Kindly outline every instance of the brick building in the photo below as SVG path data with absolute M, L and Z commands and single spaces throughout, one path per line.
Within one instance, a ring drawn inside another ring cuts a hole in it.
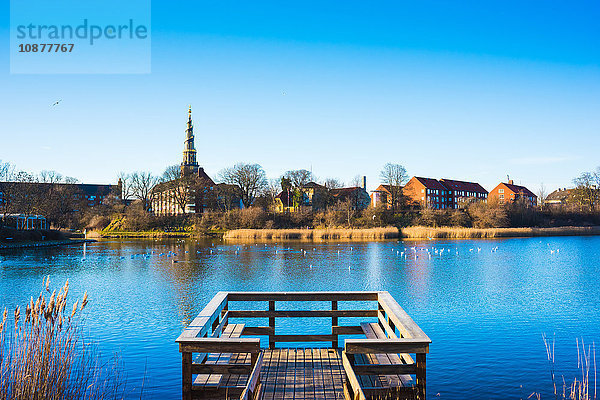
M 508 183 L 501 183 L 498 185 L 489 193 L 488 198 L 491 201 L 497 201 L 501 204 L 504 204 L 517 201 L 521 199 L 525 201 L 526 205 L 533 207 L 537 205 L 537 196 L 526 187 L 514 184 L 513 180 L 509 180 Z

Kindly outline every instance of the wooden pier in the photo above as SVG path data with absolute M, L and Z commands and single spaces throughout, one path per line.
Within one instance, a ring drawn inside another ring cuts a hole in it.
M 177 340 L 182 357 L 182 396 L 184 400 L 199 399 L 318 399 L 327 400 L 346 399 L 350 400 L 383 399 L 426 399 L 426 357 L 431 341 L 398 304 L 387 291 L 375 292 L 219 292 L 181 334 Z M 305 333 L 311 330 L 304 321 L 327 320 L 328 331 L 321 334 Z M 303 323 L 293 327 L 296 332 L 283 334 L 281 320 L 295 318 Z M 298 308 L 297 304 L 318 303 L 318 307 Z M 343 325 L 340 320 L 353 321 Z

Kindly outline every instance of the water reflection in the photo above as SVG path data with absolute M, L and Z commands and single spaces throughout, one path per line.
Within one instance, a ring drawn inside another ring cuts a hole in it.
M 88 245 L 15 251 L 0 254 L 0 304 L 10 307 L 23 304 L 41 290 L 42 276 L 51 275 L 51 282 L 59 285 L 69 278 L 73 299 L 87 290 L 90 298 L 87 325 L 90 333 L 108 355 L 119 350 L 128 369 L 128 381 L 139 388 L 141 381 L 140 360 L 161 360 L 160 365 L 149 362 L 144 393 L 150 398 L 171 398 L 180 395 L 180 357 L 173 340 L 218 290 L 388 290 L 433 340 L 428 361 L 428 385 L 431 397 L 440 392 L 443 398 L 461 399 L 464 393 L 473 393 L 474 397 L 495 399 L 520 398 L 523 384 L 528 393 L 537 390 L 550 397 L 547 368 L 541 333 L 556 334 L 557 359 L 561 360 L 561 373 L 572 376 L 576 373 L 575 337 L 582 336 L 589 341 L 600 338 L 600 284 L 597 278 L 600 271 L 600 237 L 567 237 L 470 241 L 402 241 L 343 243 L 227 243 L 217 240 L 110 240 Z M 307 326 L 308 331 L 321 332 L 327 327 L 327 321 Z M 299 321 L 281 321 L 282 331 L 292 331 Z M 132 390 L 130 398 L 139 398 L 139 390 Z

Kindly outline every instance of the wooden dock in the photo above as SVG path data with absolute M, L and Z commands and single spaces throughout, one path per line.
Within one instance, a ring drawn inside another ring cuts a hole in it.
M 197 398 L 226 399 L 315 399 L 330 400 L 344 399 L 363 400 L 375 398 L 388 399 L 426 399 L 426 357 L 431 341 L 387 292 L 219 292 L 181 334 L 177 340 L 182 357 L 182 396 L 185 400 Z M 316 318 L 329 321 L 331 330 L 322 334 L 281 334 L 277 321 L 291 318 Z M 300 302 L 320 303 L 319 309 L 289 309 L 290 304 Z M 362 322 L 346 325 L 340 324 L 340 320 L 355 320 L 359 317 Z M 250 308 L 258 303 L 266 305 L 261 309 Z M 260 326 L 261 321 L 268 321 L 268 325 Z

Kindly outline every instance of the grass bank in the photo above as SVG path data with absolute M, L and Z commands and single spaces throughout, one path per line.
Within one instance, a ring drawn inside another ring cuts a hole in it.
M 107 232 L 103 231 L 100 232 L 96 231 L 88 232 L 87 237 L 100 238 L 189 238 L 195 236 L 193 232 L 173 232 L 151 231 L 111 231 Z
M 399 232 L 397 228 L 393 227 L 387 227 L 383 228 L 355 229 L 242 229 L 230 230 L 224 234 L 224 239 L 233 240 L 311 240 L 315 241 L 326 240 L 372 240 L 395 239 L 399 238 Z
M 401 229 L 401 237 L 409 239 L 420 239 L 431 238 L 436 239 L 443 238 L 456 239 L 479 238 L 527 237 L 550 236 L 572 236 L 595 235 L 600 235 L 600 227 L 596 226 L 590 227 L 577 227 L 573 226 L 545 228 L 487 228 L 483 229 L 455 227 L 439 227 L 435 228 L 431 227 L 415 226 Z

